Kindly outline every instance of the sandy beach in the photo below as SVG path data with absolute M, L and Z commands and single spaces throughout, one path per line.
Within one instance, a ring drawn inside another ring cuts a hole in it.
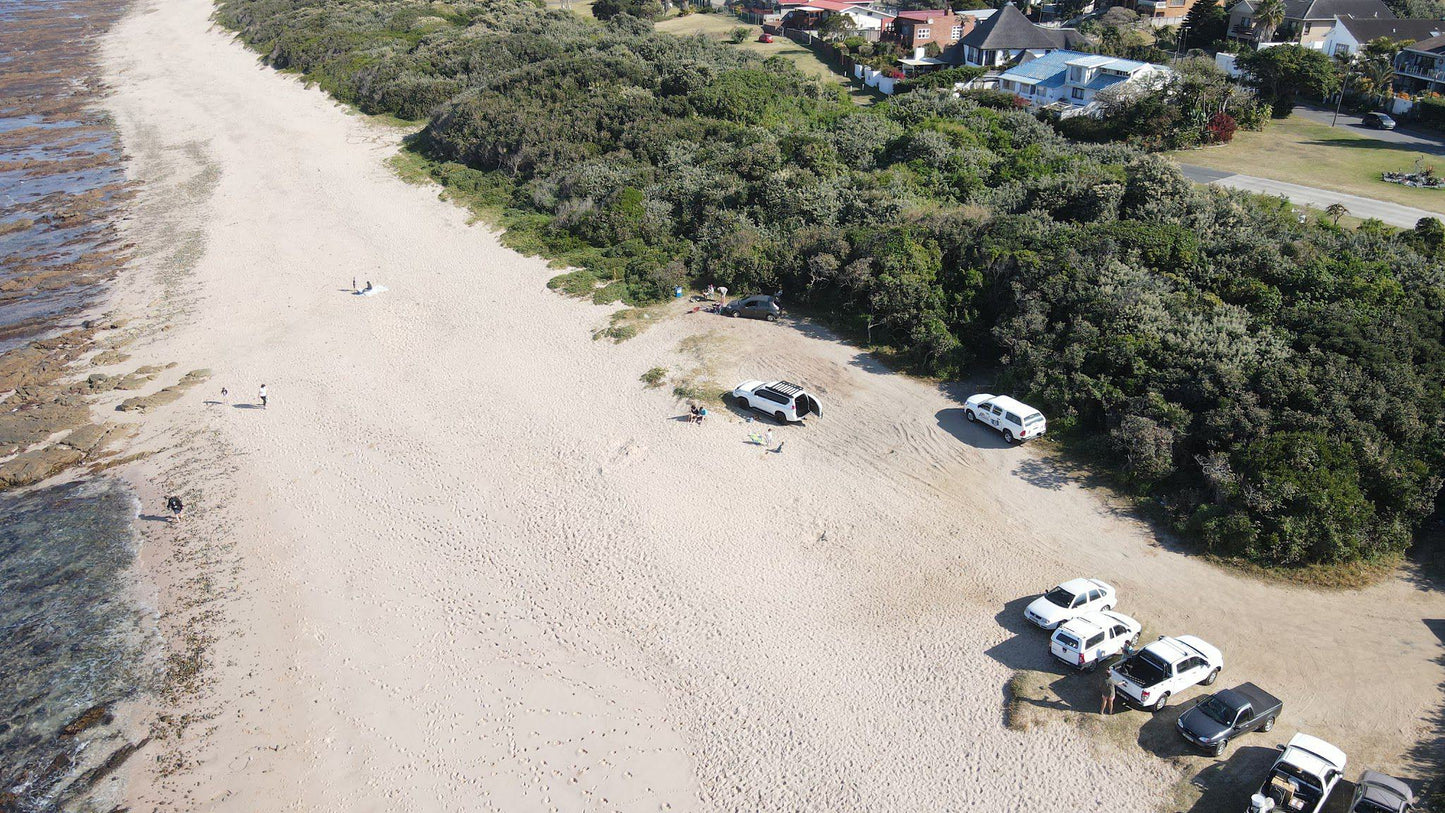
M 404 184 L 386 164 L 404 134 L 356 116 L 291 76 L 277 74 L 212 24 L 207 0 L 139 0 L 103 47 L 114 115 L 142 191 L 124 231 L 139 257 L 113 303 L 147 331 L 132 348 L 137 363 L 178 363 L 158 387 L 195 368 L 213 371 L 207 383 L 144 420 L 133 446 L 156 454 L 128 471 L 155 512 L 164 493 L 183 492 L 190 507 L 181 526 L 150 522 L 143 566 L 177 647 L 188 633 L 208 640 L 202 684 L 181 706 L 195 721 L 128 763 L 131 810 L 1153 810 L 1175 803 L 1176 786 L 1211 761 L 1156 752 L 1143 736 L 1057 720 L 1019 732 L 1003 725 L 1005 686 L 1016 670 L 1058 671 L 1066 707 L 1093 713 L 1098 677 L 1066 676 L 1048 661 L 1045 635 L 1022 627 L 1022 604 L 1057 581 L 1084 574 L 1108 580 L 1149 635 L 1197 633 L 1225 651 L 1224 686 L 1250 679 L 1285 698 L 1287 713 L 1276 732 L 1248 743 L 1266 749 L 1302 729 L 1334 741 L 1351 755 L 1351 778 L 1368 766 L 1422 779 L 1442 697 L 1441 641 L 1428 623 L 1445 617 L 1445 594 L 1409 573 L 1351 594 L 1265 584 L 1176 551 L 1037 448 L 1012 448 L 962 419 L 961 394 L 895 374 L 819 329 L 672 312 L 626 343 L 593 340 L 610 311 L 547 291 L 554 268 L 511 251 L 429 187 Z M 823 399 L 824 418 L 775 431 L 781 454 L 746 442 L 756 425 L 725 409 L 700 428 L 687 424 L 669 386 L 647 390 L 638 376 L 652 367 L 729 386 L 747 377 L 801 380 Z M 353 296 L 352 279 L 389 288 L 378 297 Z M 197 605 L 200 585 L 218 597 Z

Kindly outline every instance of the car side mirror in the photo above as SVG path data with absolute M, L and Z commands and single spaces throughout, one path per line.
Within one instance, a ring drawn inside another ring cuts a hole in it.
M 1283 744 L 1278 744 L 1275 746 L 1278 751 L 1283 752 L 1286 748 L 1287 747 Z

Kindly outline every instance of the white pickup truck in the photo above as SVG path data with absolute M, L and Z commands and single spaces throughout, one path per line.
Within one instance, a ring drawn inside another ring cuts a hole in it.
M 1165 708 L 1171 697 L 1196 684 L 1212 685 L 1223 667 L 1222 655 L 1218 649 L 1194 636 L 1185 635 L 1177 637 L 1162 636 L 1127 659 L 1109 669 L 1108 675 L 1126 704 L 1158 712 Z
M 1251 796 L 1249 813 L 1315 813 L 1322 809 L 1331 792 L 1341 779 L 1346 766 L 1346 755 L 1338 748 L 1316 737 L 1301 733 L 1295 735 L 1282 750 L 1259 792 Z

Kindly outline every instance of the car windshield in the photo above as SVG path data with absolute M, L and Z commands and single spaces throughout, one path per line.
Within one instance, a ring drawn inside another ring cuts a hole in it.
M 1167 673 L 1167 664 L 1152 652 L 1145 650 L 1124 662 L 1119 668 L 1119 672 L 1143 687 L 1151 686 L 1163 680 Z
M 1024 418 L 1024 422 L 1030 425 L 1043 422 L 1044 418 L 1039 412 L 1035 412 L 1028 415 Z
M 1079 641 L 1071 635 L 1063 632 L 1056 634 L 1056 641 L 1062 646 L 1071 650 L 1079 650 Z
M 1201 712 L 1214 721 L 1227 726 L 1233 724 L 1235 712 L 1217 696 L 1212 696 L 1201 704 Z
M 1065 608 L 1071 607 L 1076 595 L 1068 591 L 1061 587 L 1056 587 L 1045 594 L 1045 598 L 1050 602 L 1058 606 Z

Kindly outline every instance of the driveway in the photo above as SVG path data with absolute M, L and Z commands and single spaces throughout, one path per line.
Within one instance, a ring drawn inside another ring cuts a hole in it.
M 1398 127 L 1394 130 L 1380 130 L 1363 126 L 1361 117 L 1341 110 L 1335 123 L 1335 128 L 1341 128 L 1352 134 L 1384 142 L 1405 145 L 1428 153 L 1445 155 L 1445 135 L 1424 128 Z M 1335 115 L 1332 109 L 1313 107 L 1297 106 L 1292 114 L 1314 122 L 1330 125 Z
M 1357 218 L 1375 218 L 1398 228 L 1413 228 L 1420 218 L 1440 218 L 1440 214 L 1416 208 L 1359 196 L 1291 183 L 1245 175 L 1188 164 L 1178 164 L 1185 176 L 1198 183 L 1242 190 L 1254 193 L 1285 197 L 1296 205 L 1322 210 L 1334 203 L 1342 203 L 1350 215 Z

